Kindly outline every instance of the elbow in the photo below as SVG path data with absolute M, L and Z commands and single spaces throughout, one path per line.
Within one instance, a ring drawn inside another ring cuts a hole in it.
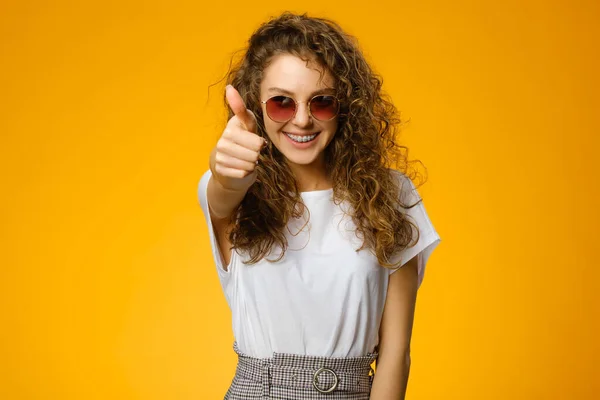
M 378 366 L 377 368 L 396 370 L 402 371 L 406 371 L 410 368 L 411 360 L 410 349 L 398 349 L 395 351 L 389 351 L 389 348 L 385 353 L 381 354 L 377 362 Z
M 404 364 L 402 370 L 404 371 L 403 373 L 407 378 L 410 373 L 411 365 L 411 363 L 410 354 L 407 354 L 404 360 Z

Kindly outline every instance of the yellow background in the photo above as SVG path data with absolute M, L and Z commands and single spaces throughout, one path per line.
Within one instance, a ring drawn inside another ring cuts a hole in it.
M 600 360 L 598 240 L 599 211 L 599 3 L 595 1 L 338 1 L 308 0 L 293 3 L 271 0 L 256 2 L 81 2 L 4 1 L 0 6 L 0 166 L 2 171 L 0 301 L 0 399 L 220 399 L 233 377 L 235 365 L 229 312 L 211 258 L 204 219 L 196 199 L 196 186 L 224 121 L 221 85 L 207 89 L 224 75 L 230 58 L 262 20 L 285 9 L 331 17 L 358 38 L 370 62 L 385 79 L 385 87 L 409 122 L 401 139 L 428 168 L 429 180 L 420 190 L 442 242 L 430 259 L 417 304 L 408 399 L 598 399 L 598 364 Z

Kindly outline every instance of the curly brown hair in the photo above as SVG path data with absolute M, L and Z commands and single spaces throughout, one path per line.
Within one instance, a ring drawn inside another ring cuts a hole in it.
M 355 38 L 345 33 L 338 24 L 330 20 L 285 12 L 263 24 L 253 33 L 242 57 L 228 72 L 225 81 L 237 89 L 246 105 L 257 117 L 257 135 L 267 138 L 260 99 L 260 85 L 263 71 L 274 56 L 281 54 L 292 54 L 306 61 L 315 60 L 334 77 L 336 94 L 340 104 L 337 132 L 325 150 L 325 166 L 333 185 L 333 199 L 337 205 L 346 200 L 353 212 L 352 219 L 363 239 L 363 244 L 357 251 L 367 248 L 376 256 L 379 264 L 385 267 L 397 267 L 403 260 L 390 264 L 391 257 L 399 251 L 417 244 L 419 228 L 406 216 L 405 210 L 418 204 L 406 205 L 402 199 L 402 181 L 393 176 L 394 169 L 413 181 L 420 174 L 415 170 L 408 171 L 411 165 L 420 161 L 408 161 L 408 148 L 397 143 L 396 136 L 401 122 L 398 111 L 382 90 L 382 79 L 371 69 L 361 52 Z M 275 244 L 282 250 L 277 262 L 282 258 L 288 246 L 285 231 L 289 218 L 301 218 L 305 209 L 296 181 L 283 156 L 274 145 L 261 154 L 257 170 L 257 178 L 232 216 L 229 237 L 232 248 L 247 252 L 249 257 L 245 264 L 254 264 L 269 254 Z M 418 233 L 414 240 L 413 227 Z M 234 114 L 229 110 L 229 119 Z

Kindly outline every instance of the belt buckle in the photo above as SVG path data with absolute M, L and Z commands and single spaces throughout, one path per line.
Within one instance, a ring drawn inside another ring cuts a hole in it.
M 329 393 L 336 389 L 338 385 L 339 381 L 339 377 L 337 375 L 332 369 L 324 367 L 322 367 L 316 371 L 313 376 L 313 387 L 318 391 L 321 393 Z M 334 376 L 335 380 L 334 384 L 330 388 L 325 390 L 320 388 L 317 386 L 318 382 L 318 376 L 324 372 L 328 372 L 332 374 Z

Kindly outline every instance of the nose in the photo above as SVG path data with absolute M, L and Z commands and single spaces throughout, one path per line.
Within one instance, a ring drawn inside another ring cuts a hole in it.
M 298 107 L 292 122 L 295 125 L 303 128 L 309 126 L 312 122 L 312 118 L 309 112 L 308 105 L 305 103 L 300 103 L 296 106 Z

